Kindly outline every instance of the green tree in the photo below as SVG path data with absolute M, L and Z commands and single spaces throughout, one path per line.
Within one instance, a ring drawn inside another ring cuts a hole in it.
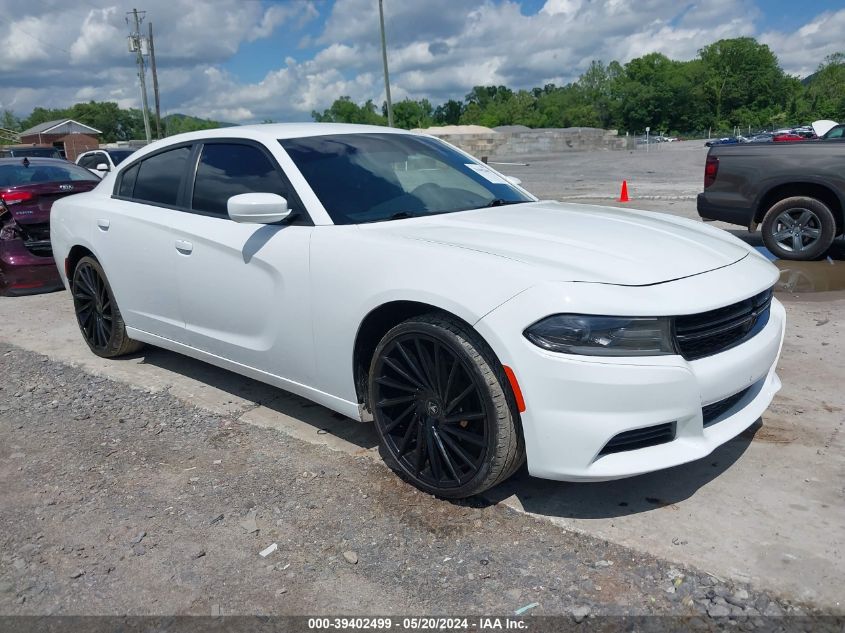
M 136 109 L 121 109 L 115 102 L 100 102 L 90 101 L 86 103 L 78 103 L 68 108 L 58 109 L 47 109 L 37 106 L 30 115 L 20 123 L 23 130 L 51 120 L 72 119 L 101 131 L 100 139 L 104 142 L 112 142 L 122 140 L 138 139 L 144 137 L 144 129 L 141 111 Z
M 424 99 L 417 101 L 409 99 L 405 99 L 397 103 L 393 104 L 393 109 L 394 125 L 399 128 L 407 129 L 422 128 L 430 127 L 434 121 L 434 110 L 431 104 L 428 100 Z M 387 117 L 387 107 L 385 102 L 382 109 L 383 117 Z
M 438 125 L 457 125 L 460 121 L 461 116 L 464 110 L 464 103 L 450 98 L 448 101 L 434 109 L 434 122 Z
M 845 53 L 839 52 L 826 57 L 817 70 L 808 80 L 806 88 L 805 103 L 816 118 L 824 118 L 839 121 L 845 121 Z
M 34 108 L 33 112 L 25 119 L 21 121 L 21 126 L 22 130 L 25 130 L 45 122 L 64 118 L 68 118 L 68 109 L 47 109 L 39 106 L 39 107 Z
M 578 103 L 575 109 L 583 112 L 580 116 L 585 117 L 598 127 L 611 127 L 615 120 L 618 108 L 614 102 L 614 85 L 619 82 L 624 73 L 624 69 L 615 61 L 606 66 L 599 60 L 593 60 L 587 70 L 579 77 L 575 85 Z
M 387 125 L 387 121 L 385 117 L 377 113 L 376 107 L 371 100 L 367 100 L 364 104 L 360 106 L 354 103 L 349 96 L 343 96 L 334 101 L 330 107 L 322 112 L 312 111 L 312 118 L 318 122 L 335 122 L 380 125 Z
M 141 111 L 132 109 L 127 110 L 121 109 L 115 102 L 99 102 L 92 101 L 85 103 L 78 103 L 67 110 L 67 117 L 95 128 L 102 132 L 101 140 L 105 142 L 123 141 L 133 139 L 144 138 L 145 134 Z
M 226 125 L 219 122 L 200 118 L 188 115 L 175 113 L 164 117 L 162 123 L 164 128 L 165 136 L 171 136 L 177 134 L 221 127 Z M 138 110 L 138 116 L 142 118 L 142 113 Z M 141 119 L 141 129 L 143 134 L 143 123 Z
M 13 131 L 19 131 L 21 122 L 12 110 L 4 109 L 2 113 L 2 117 L 0 119 L 0 128 L 2 128 Z
M 746 123 L 737 117 L 737 111 L 744 107 L 753 112 L 760 112 L 772 106 L 782 110 L 787 106 L 787 77 L 778 64 L 777 58 L 769 47 L 749 37 L 720 40 L 701 49 L 699 54 L 703 67 L 702 77 L 705 94 L 711 107 L 711 124 L 717 127 L 729 127 Z

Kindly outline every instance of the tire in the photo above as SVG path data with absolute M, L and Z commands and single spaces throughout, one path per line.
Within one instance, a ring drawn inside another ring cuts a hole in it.
M 464 498 L 483 492 L 510 477 L 525 462 L 525 445 L 515 401 L 501 365 L 491 350 L 476 332 L 456 319 L 435 313 L 412 318 L 392 328 L 382 339 L 374 352 L 369 374 L 369 401 L 377 431 L 391 467 L 421 490 L 443 498 Z
M 762 239 L 767 248 L 778 258 L 789 260 L 814 260 L 823 256 L 828 250 L 833 242 L 836 232 L 836 223 L 833 214 L 827 205 L 813 197 L 797 196 L 784 199 L 776 203 L 767 211 L 761 227 Z
M 126 332 L 125 325 L 106 276 L 99 262 L 91 256 L 85 256 L 76 264 L 71 282 L 71 288 L 78 325 L 85 341 L 93 353 L 104 358 L 113 358 L 138 351 L 143 347 L 143 343 L 130 339 Z

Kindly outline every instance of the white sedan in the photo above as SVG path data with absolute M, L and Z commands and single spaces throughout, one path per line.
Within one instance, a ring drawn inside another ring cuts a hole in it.
M 774 371 L 784 336 L 785 310 L 771 295 L 779 271 L 756 251 L 726 232 L 684 219 L 647 212 L 542 201 L 466 153 L 432 137 L 387 128 L 332 124 L 273 124 L 209 130 L 171 137 L 144 147 L 106 176 L 93 191 L 56 201 L 51 217 L 52 250 L 73 299 L 81 332 L 93 353 L 109 358 L 137 350 L 143 342 L 173 350 L 299 394 L 354 419 L 373 420 L 394 469 L 419 488 L 444 497 L 466 497 L 509 478 L 526 460 L 531 475 L 560 480 L 609 480 L 673 466 L 703 457 L 757 421 L 781 385 Z

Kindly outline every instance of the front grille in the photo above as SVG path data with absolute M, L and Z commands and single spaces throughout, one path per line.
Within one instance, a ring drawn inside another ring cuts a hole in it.
M 769 289 L 761 293 L 743 301 L 721 308 L 698 314 L 675 317 L 675 337 L 677 348 L 686 360 L 695 360 L 716 354 L 741 344 L 761 331 L 768 321 L 773 289 Z
M 702 408 L 703 424 L 705 428 L 717 421 L 719 417 L 738 403 L 748 392 L 751 387 L 749 387 L 733 395 L 711 404 L 707 405 Z
M 602 449 L 599 454 L 600 456 L 615 453 L 649 447 L 669 442 L 675 439 L 676 422 L 662 424 L 623 432 L 613 437 Z

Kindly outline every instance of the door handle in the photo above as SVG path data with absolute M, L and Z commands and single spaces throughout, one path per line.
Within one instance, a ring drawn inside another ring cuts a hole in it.
M 100 218 L 96 220 L 96 221 L 98 228 L 103 231 L 108 231 L 108 230 L 110 226 L 110 221 L 107 219 Z
M 175 244 L 176 250 L 185 255 L 188 255 L 192 253 L 193 247 L 192 243 L 188 241 L 184 240 L 176 240 Z

